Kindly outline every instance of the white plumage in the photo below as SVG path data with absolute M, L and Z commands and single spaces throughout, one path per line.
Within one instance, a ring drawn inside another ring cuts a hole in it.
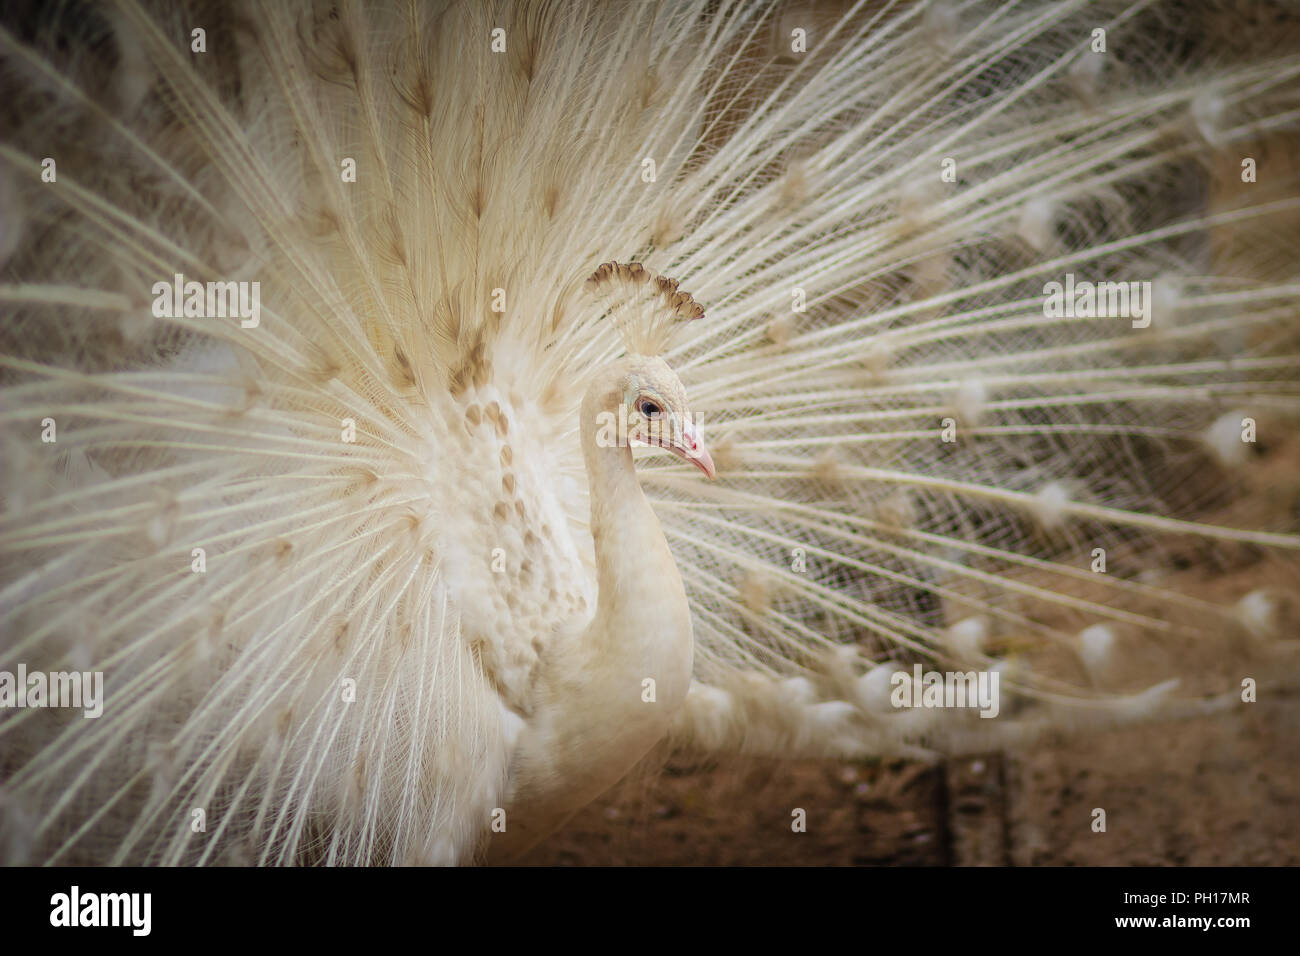
M 4 511 L 0 526 L 2 667 L 103 670 L 109 695 L 98 721 L 32 709 L 0 715 L 0 805 L 10 858 L 59 862 L 448 863 L 517 856 L 660 744 L 793 755 L 948 752 L 1027 740 L 1049 729 L 1203 711 L 1231 703 L 1234 681 L 1180 698 L 1169 671 L 1107 685 L 1099 664 L 1132 638 L 1203 642 L 1260 626 L 1262 601 L 1222 606 L 1163 578 L 1175 550 L 1251 548 L 1294 570 L 1294 524 L 1202 518 L 1207 470 L 1251 468 L 1231 426 L 1248 416 L 1276 437 L 1296 414 L 1294 262 L 1223 276 L 1205 239 L 1228 227 L 1261 236 L 1300 202 L 1275 188 L 1240 208 L 1207 210 L 1198 160 L 1236 162 L 1254 136 L 1292 127 L 1300 54 L 1213 68 L 1166 52 L 1193 3 L 858 3 L 833 12 L 793 3 L 253 3 L 239 9 L 123 1 L 107 12 L 13 15 L 0 38 L 8 103 L 0 152 Z M 996 669 L 1014 701 L 995 719 L 890 706 L 892 662 L 922 658 Z M 1070 273 L 1095 281 L 1155 281 L 1150 328 L 1116 316 L 1046 314 L 1045 285 Z M 197 282 L 260 282 L 260 321 L 154 312 L 149 290 L 179 273 Z M 653 398 L 680 457 L 600 442 L 601 414 L 625 415 L 649 437 Z

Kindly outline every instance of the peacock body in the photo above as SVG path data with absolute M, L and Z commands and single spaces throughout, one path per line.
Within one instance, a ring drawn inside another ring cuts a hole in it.
M 1210 209 L 1206 184 L 1216 163 L 1237 170 L 1258 137 L 1295 128 L 1296 52 L 1236 64 L 1169 48 L 1192 5 L 1176 2 L 749 4 L 736 2 L 137 4 L 6 13 L 0 44 L 6 100 L 0 156 L 4 507 L 0 528 L 2 667 L 105 674 L 103 717 L 29 708 L 0 714 L 0 793 L 11 861 L 441 864 L 518 856 L 661 745 L 782 755 L 938 754 L 1022 742 L 1052 730 L 1210 711 L 1236 701 L 1237 673 L 1203 687 L 1177 684 L 1182 652 L 1228 638 L 1228 660 L 1243 659 L 1284 628 L 1299 539 L 1293 513 L 1234 512 L 1253 458 L 1244 423 L 1279 436 L 1297 413 L 1295 259 L 1262 255 L 1241 268 L 1220 255 L 1226 230 L 1263 240 L 1300 209 L 1293 187 L 1265 182 L 1241 204 Z M 1004 696 L 998 716 L 893 707 L 894 674 L 916 660 L 998 674 Z M 1226 603 L 1190 593 L 1172 570 L 1241 551 L 1268 558 L 1268 581 Z M 1136 283 L 1129 312 L 1044 306 L 1050 283 Z M 1146 671 L 1113 673 L 1134 648 L 1161 652 Z

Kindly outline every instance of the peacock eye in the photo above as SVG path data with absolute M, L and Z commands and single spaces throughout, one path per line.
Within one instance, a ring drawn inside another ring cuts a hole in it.
M 648 418 L 657 418 L 661 413 L 661 409 L 659 405 L 653 401 L 649 400 L 643 400 L 639 405 L 639 409 L 641 413 Z

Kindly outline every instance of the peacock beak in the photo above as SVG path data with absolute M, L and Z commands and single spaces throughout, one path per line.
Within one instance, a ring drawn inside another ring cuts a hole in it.
M 711 480 L 716 479 L 716 470 L 713 460 L 698 431 L 693 425 L 688 424 L 681 427 L 681 444 L 676 444 L 669 449 L 696 466 Z
M 648 430 L 640 429 L 633 437 L 633 441 L 659 447 L 696 466 L 711 480 L 716 478 L 716 470 L 712 457 L 705 446 L 698 428 L 692 423 L 682 423 L 678 417 L 670 414 L 669 418 L 652 420 Z

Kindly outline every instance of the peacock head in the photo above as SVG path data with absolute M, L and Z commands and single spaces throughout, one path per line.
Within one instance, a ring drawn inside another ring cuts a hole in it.
M 632 356 L 627 360 L 621 388 L 622 402 L 621 410 L 626 426 L 625 433 L 630 441 L 659 447 L 693 464 L 711 479 L 716 477 L 715 466 L 689 408 L 684 387 L 671 367 L 660 358 L 652 356 Z
M 602 411 L 618 403 L 618 444 L 642 443 L 662 448 L 695 465 L 711 480 L 716 474 L 714 463 L 702 440 L 699 429 L 690 411 L 685 391 L 676 373 L 659 355 L 666 350 L 679 324 L 703 318 L 704 310 L 689 293 L 681 290 L 676 279 L 656 274 L 639 263 L 609 262 L 601 264 L 586 280 L 586 289 L 601 306 L 601 315 L 614 323 L 622 337 L 626 357 L 611 373 L 617 381 L 605 378 L 594 387 L 601 391 L 613 385 L 616 393 L 601 395 Z

